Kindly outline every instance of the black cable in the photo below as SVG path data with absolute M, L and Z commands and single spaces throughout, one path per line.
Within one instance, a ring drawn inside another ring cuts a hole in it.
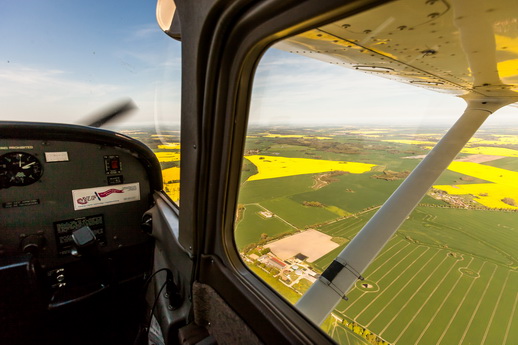
M 152 306 L 151 311 L 147 325 L 146 329 L 146 333 L 148 336 L 153 316 L 153 313 L 159 298 L 163 290 L 166 286 L 168 282 L 168 280 L 166 280 L 162 285 L 158 293 L 155 298 L 154 302 Z
M 167 284 L 171 278 L 172 272 L 167 268 L 162 268 L 152 273 L 149 277 L 148 277 L 144 283 L 144 297 L 146 293 L 150 283 L 153 277 L 157 275 L 159 272 L 166 271 L 167 275 L 166 279 L 155 298 L 151 311 L 151 315 L 149 316 L 149 320 L 145 323 L 148 325 L 142 331 L 142 328 L 139 328 L 133 345 L 137 345 L 141 343 L 141 337 L 145 336 L 147 337 L 149 333 L 149 329 L 151 324 L 154 310 L 159 297 L 163 290 L 167 285 Z M 143 332 L 141 332 L 144 331 L 144 335 Z
M 154 276 L 160 272 L 164 271 L 168 271 L 168 275 L 170 272 L 171 271 L 167 268 L 162 268 L 152 273 L 146 280 L 144 284 L 144 293 L 146 292 L 149 284 L 151 280 Z

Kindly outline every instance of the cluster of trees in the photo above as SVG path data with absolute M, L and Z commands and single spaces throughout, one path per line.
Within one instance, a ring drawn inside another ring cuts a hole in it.
M 501 201 L 511 206 L 517 206 L 515 200 L 512 198 L 506 197 L 502 199 L 501 200 Z
M 242 218 L 245 210 L 245 206 L 242 204 L 238 204 L 237 208 L 236 219 L 236 225 Z
M 257 266 L 260 267 L 267 272 L 274 276 L 279 274 L 280 272 L 279 270 L 271 266 L 267 265 L 263 263 L 258 263 Z
M 325 205 L 317 201 L 303 201 L 303 203 L 301 203 L 305 206 L 312 207 L 317 207 L 321 208 L 325 207 Z
M 325 174 L 321 177 L 321 180 L 329 183 L 336 182 L 337 182 L 339 181 L 340 180 L 334 177 L 344 175 L 346 174 L 349 174 L 349 172 L 338 170 L 337 171 L 333 171 Z
M 478 204 L 472 203 L 474 204 L 469 204 L 469 209 L 480 210 L 492 211 L 511 212 L 518 212 L 518 209 L 502 208 L 490 208 L 480 204 Z M 434 208 L 445 208 L 462 209 L 466 209 L 466 207 L 464 206 L 448 204 L 441 205 L 437 204 L 433 204 L 421 203 L 417 206 L 429 207 Z M 514 205 L 514 206 L 518 206 L 518 205 Z
M 363 152 L 363 146 L 359 144 L 342 143 L 334 141 L 328 140 L 321 140 L 298 138 L 278 138 L 274 141 L 279 144 L 285 144 L 292 145 L 305 146 L 316 150 L 328 152 L 350 154 L 359 154 Z
M 385 170 L 381 173 L 383 174 L 375 175 L 370 176 L 373 178 L 382 179 L 387 181 L 391 181 L 403 179 L 407 177 L 410 173 L 411 172 L 407 170 L 400 172 L 398 172 L 389 170 Z

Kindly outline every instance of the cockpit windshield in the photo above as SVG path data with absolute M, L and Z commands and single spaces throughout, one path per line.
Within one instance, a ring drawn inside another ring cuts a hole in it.
M 55 2 L 30 1 L 21 3 L 15 2 L 5 2 L 0 5 L 2 16 L 0 27 L 0 102 L 3 106 L 1 120 L 77 123 L 86 116 L 123 99 L 132 98 L 138 108 L 125 122 L 138 123 L 151 123 L 166 116 L 179 118 L 180 44 L 162 33 L 156 22 L 153 2 Z
M 156 152 L 164 170 L 165 188 L 173 200 L 178 201 L 179 160 L 180 84 L 181 72 L 180 43 L 163 34 L 156 21 L 155 14 L 155 2 L 92 2 L 88 1 L 58 2 L 29 1 L 25 2 L 3 2 L 0 6 L 2 17 L 0 24 L 0 97 L 2 108 L 1 120 L 64 123 L 92 125 L 98 119 L 127 105 L 135 105 L 134 109 L 122 113 L 112 121 L 102 124 L 104 128 L 113 129 L 142 141 Z

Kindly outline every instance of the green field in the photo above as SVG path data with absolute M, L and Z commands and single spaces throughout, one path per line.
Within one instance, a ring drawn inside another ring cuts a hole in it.
M 486 162 L 485 164 L 487 165 L 505 169 L 513 170 L 514 171 L 518 171 L 518 158 L 507 157 L 505 158 L 499 159 L 494 161 Z
M 254 265 L 249 267 L 254 273 L 262 279 L 272 288 L 288 300 L 291 304 L 295 304 L 301 296 L 280 282 L 278 279 L 274 278 L 260 268 Z
M 356 286 L 347 293 L 349 301 L 341 301 L 334 313 L 354 321 L 392 344 L 518 344 L 518 212 L 454 208 L 441 201 L 425 196 L 421 205 L 416 208 L 363 275 L 376 289 L 369 290 Z M 304 175 L 246 182 L 242 184 L 239 201 L 246 208 L 243 217 L 236 225 L 236 241 L 239 248 L 259 241 L 262 232 L 273 236 L 289 231 L 311 227 L 331 236 L 351 240 L 403 180 L 379 180 L 372 177 L 386 170 L 400 172 L 413 169 L 421 160 L 402 158 L 424 154 L 428 151 L 416 145 L 381 141 L 385 139 L 407 139 L 412 137 L 412 132 L 389 130 L 377 139 L 343 134 L 332 138 L 335 144 L 313 143 L 302 140 L 275 138 L 254 138 L 260 147 L 251 142 L 249 149 L 260 149 L 262 154 L 292 157 L 360 162 L 379 165 L 372 171 L 362 174 L 346 174 L 334 177 L 333 182 L 318 189 L 313 188 L 316 175 Z M 331 336 L 342 344 L 363 344 L 364 340 L 334 320 L 327 320 L 325 327 Z M 447 170 L 438 180 L 437 184 L 463 184 L 484 182 Z M 344 248 L 344 244 L 316 260 L 312 265 L 323 271 Z M 518 171 L 518 158 L 502 158 L 484 163 L 493 166 Z M 276 216 L 266 220 L 257 214 L 265 208 Z M 319 202 L 323 207 L 306 207 L 303 202 Z M 323 129 L 319 134 L 325 136 Z
M 512 325 L 513 319 L 512 310 L 516 304 L 516 286 L 518 279 L 516 271 L 466 255 L 459 258 L 450 257 L 447 250 L 410 244 L 401 247 L 401 243 L 394 239 L 390 250 L 386 250 L 374 264 L 364 275 L 369 279 L 377 282 L 381 291 L 374 293 L 366 293 L 355 288 L 348 293 L 349 302 L 341 303 L 337 309 L 392 343 L 413 344 L 437 344 L 441 341 L 445 344 L 460 343 L 460 338 L 472 339 L 472 343 L 479 343 L 482 338 L 476 334 L 482 332 L 487 338 L 486 344 L 503 344 L 502 339 L 506 337 L 512 344 L 516 339 L 516 325 Z M 478 274 L 476 278 L 460 271 L 461 268 L 467 268 Z
M 288 196 L 306 191 L 310 191 L 313 184 L 313 179 L 312 175 L 300 175 L 298 176 L 286 177 L 274 179 L 251 181 L 246 182 L 242 185 L 239 197 L 239 204 L 259 203 L 266 200 L 276 199 L 276 198 Z
M 285 220 L 296 226 L 297 228 L 302 229 L 306 226 L 313 224 L 325 222 L 337 218 L 337 215 L 323 208 L 317 207 L 310 207 L 302 205 L 302 202 L 299 203 L 288 198 L 279 198 L 262 202 L 261 205 L 280 217 Z M 310 199 L 309 199 L 303 201 L 315 201 Z
M 271 237 L 284 233 L 290 232 L 294 230 L 292 227 L 285 223 L 277 217 L 267 218 L 259 214 L 265 209 L 257 205 L 246 205 L 244 212 L 243 219 L 239 222 L 235 232 L 235 237 L 238 248 L 242 248 L 248 244 L 258 242 L 261 238 L 261 234 L 264 233 Z M 257 229 L 261 229 L 261 232 L 245 231 L 252 228 Z
M 340 303 L 337 309 L 341 312 L 392 343 L 409 344 L 423 344 L 480 343 L 483 338 L 486 344 L 512 344 L 518 339 L 517 322 L 514 312 L 517 301 L 518 272 L 516 271 L 518 254 L 518 213 L 422 207 L 418 207 L 364 274 L 365 279 L 376 282 L 381 291 L 376 292 L 365 292 L 355 287 L 348 293 L 349 301 Z M 357 220 L 347 219 L 318 229 L 330 235 L 352 238 L 368 219 L 368 215 Z M 329 264 L 337 250 L 317 260 L 314 264 L 322 268 Z

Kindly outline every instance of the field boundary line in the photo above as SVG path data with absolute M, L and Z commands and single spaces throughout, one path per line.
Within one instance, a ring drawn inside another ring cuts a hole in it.
M 345 237 L 352 236 L 348 233 L 350 232 L 351 234 L 355 232 L 354 227 L 362 223 L 362 220 L 360 219 L 356 219 L 355 221 L 345 226 L 341 225 L 342 226 L 338 226 L 339 225 L 338 223 L 336 228 L 333 228 L 333 231 L 337 231 L 334 229 L 339 229 L 339 231 L 343 231 L 343 233 L 338 233 L 336 234 L 342 236 L 340 237 Z
M 472 314 L 467 326 L 459 342 L 461 345 L 470 328 L 474 318 L 475 318 L 477 312 L 478 312 L 480 305 L 486 294 L 489 286 L 495 274 L 498 267 L 499 266 L 495 265 L 493 272 L 485 287 L 484 291 L 481 297 L 480 297 L 476 307 Z
M 331 337 L 332 338 L 336 331 L 336 324 L 338 321 L 337 319 L 333 320 L 335 321 L 333 327 L 333 332 L 332 330 L 331 334 L 329 334 Z
M 353 338 L 351 342 L 351 339 L 352 335 L 345 329 L 343 331 L 345 334 L 349 345 L 350 344 L 354 344 L 354 342 L 352 341 L 357 340 Z
M 379 259 L 391 249 L 395 246 L 403 241 L 402 239 L 399 239 L 399 241 L 395 243 L 389 248 L 381 254 L 375 258 L 371 264 L 369 265 L 374 265 Z M 384 263 L 377 268 L 373 272 L 369 273 L 372 274 L 376 272 L 379 269 L 386 263 L 389 261 L 385 261 Z M 349 293 L 357 288 L 355 283 L 352 288 L 349 291 Z M 398 237 L 392 237 L 388 242 L 395 240 Z M 362 296 L 368 292 L 362 291 Z M 402 249 L 409 245 L 407 244 L 406 246 L 402 248 Z
M 378 271 L 379 269 L 387 263 L 398 253 L 403 249 L 409 246 L 411 244 L 407 243 L 406 244 L 406 245 L 397 252 L 394 254 L 389 258 L 381 265 L 372 272 L 369 274 L 371 275 Z M 373 264 L 377 261 L 381 259 L 381 257 L 385 254 L 391 249 L 397 245 L 405 240 L 399 239 L 399 241 L 395 243 L 383 253 L 376 258 L 375 259 L 371 264 Z
M 360 227 L 358 231 L 355 230 L 354 227 L 357 226 L 363 222 L 363 220 L 361 219 L 357 219 L 356 221 L 348 226 L 344 229 L 346 231 L 342 234 L 342 237 L 353 237 L 356 235 L 353 233 L 357 232 L 356 233 L 360 232 L 363 227 L 364 226 Z
M 326 233 L 328 232 L 343 231 L 343 233 L 337 234 L 335 235 L 339 235 L 342 237 L 352 236 L 348 233 L 351 232 L 351 235 L 355 230 L 353 228 L 364 221 L 361 219 L 355 219 L 354 221 L 348 224 L 344 225 L 341 224 L 337 222 L 338 223 L 333 225 L 328 229 L 326 229 Z M 318 227 L 322 229 L 322 225 Z M 339 221 L 344 220 L 346 219 L 342 219 Z
M 384 266 L 389 264 L 390 260 L 404 249 L 411 245 L 408 242 L 406 245 L 387 259 L 386 260 L 383 264 L 378 267 L 377 269 L 370 273 L 370 275 L 374 274 L 376 272 Z M 388 272 L 378 279 L 378 281 L 384 278 L 390 271 L 388 271 Z M 407 254 L 402 260 L 412 253 L 416 248 L 415 248 Z M 398 244 L 404 240 L 401 240 L 395 244 L 394 245 L 394 246 Z M 399 264 L 400 261 L 395 265 Z M 391 249 L 393 247 L 392 245 Z
M 449 274 L 450 274 L 453 269 L 460 261 L 455 261 L 457 262 L 453 263 L 441 280 L 436 286 L 433 291 L 429 294 L 427 298 L 411 319 L 407 324 L 407 325 L 396 339 L 394 342 L 395 343 L 402 337 L 411 324 L 416 318 L 417 316 L 426 305 L 444 281 Z
M 422 265 L 420 269 L 415 274 L 412 278 L 408 279 L 408 280 L 400 290 L 395 294 L 392 297 L 378 312 L 369 322 L 366 326 L 369 327 L 370 324 L 375 321 L 375 320 L 394 300 L 394 299 L 398 297 L 402 292 L 414 279 L 425 267 L 429 262 L 433 260 L 433 259 L 438 253 L 437 251 L 426 263 Z M 430 249 L 429 247 L 425 252 L 422 253 L 419 257 L 415 259 L 413 263 L 409 265 L 407 269 L 414 265 L 416 261 Z
M 299 230 L 299 228 L 298 228 L 292 224 L 285 220 L 281 217 L 271 211 L 258 203 L 249 203 L 251 204 L 246 204 L 243 206 L 250 205 L 254 205 L 258 206 L 264 210 L 264 211 L 271 212 L 275 218 L 277 218 L 283 222 L 290 226 L 296 230 Z
M 421 284 L 407 300 L 406 302 L 394 316 L 379 333 L 380 336 L 394 321 L 399 315 L 402 311 L 422 288 L 445 261 L 448 257 L 446 255 L 442 260 L 428 276 L 425 281 Z M 438 254 L 442 252 L 441 250 L 438 250 L 434 257 Z
M 511 326 L 513 320 L 516 307 L 518 300 L 518 291 L 516 294 L 515 300 L 511 314 L 511 316 L 509 319 L 508 325 L 506 331 L 504 339 L 502 344 L 505 345 L 507 341 L 507 339 Z
M 508 281 L 510 274 L 511 270 L 510 272 L 508 269 L 507 274 L 505 281 L 502 285 L 502 288 L 496 303 L 489 321 L 484 334 L 481 344 L 484 344 L 490 329 L 492 323 L 500 302 L 502 296 Z
M 420 341 L 432 323 L 435 318 L 442 308 L 451 294 L 454 290 L 458 284 L 463 274 L 459 274 L 457 281 L 455 283 L 449 291 L 434 314 L 430 320 L 427 324 L 425 328 L 421 333 L 421 334 L 417 340 L 413 345 L 417 345 Z M 470 267 L 469 266 L 473 260 L 472 256 L 470 261 L 466 267 Z M 456 265 L 451 266 L 455 268 Z M 439 283 L 438 288 L 440 285 Z
M 383 293 L 384 292 L 382 292 L 371 301 L 361 312 L 356 315 L 355 320 L 357 320 L 360 316 L 362 314 L 370 307 L 370 305 L 374 303 Z M 408 265 L 403 271 L 399 273 L 397 277 L 393 279 L 389 285 L 384 289 L 385 291 L 393 285 L 399 278 L 402 275 L 409 269 L 411 265 Z M 427 252 L 430 248 L 425 246 L 426 250 L 421 253 L 414 261 L 414 262 Z M 418 248 L 420 247 L 418 246 L 413 250 L 404 258 L 398 262 L 398 264 L 402 261 Z M 394 266 L 392 270 L 391 271 L 396 267 Z
M 446 327 L 441 335 L 441 336 L 436 344 L 440 344 L 445 335 L 449 329 L 458 312 L 462 306 L 467 296 L 471 290 L 477 278 L 473 278 L 470 284 L 468 289 L 465 293 L 462 299 L 458 305 L 454 313 L 451 317 Z M 486 263 L 485 261 L 484 261 L 478 272 L 479 276 Z
M 377 283 L 379 287 L 379 281 L 380 281 L 388 274 L 402 261 L 418 248 L 417 246 L 402 258 L 394 265 L 393 265 L 391 269 L 387 271 L 384 275 L 377 280 Z M 340 312 L 344 313 L 363 297 L 367 294 L 364 292 L 363 294 L 342 311 Z M 409 246 L 409 244 L 406 244 L 406 245 L 393 255 L 385 262 L 381 265 L 378 269 L 385 265 L 386 264 L 388 264 L 391 259 L 402 250 Z
M 327 222 L 325 222 L 321 225 L 330 225 L 341 221 L 344 220 L 352 218 L 358 218 L 359 215 L 362 215 L 371 211 L 378 209 L 382 207 L 382 205 L 377 205 L 379 206 L 375 206 L 367 210 L 363 210 L 355 213 L 351 213 L 350 215 L 343 217 L 334 219 Z
M 339 223 L 345 220 L 350 219 L 348 218 L 340 218 L 331 221 L 327 223 L 320 224 L 319 228 L 321 228 L 328 225 L 332 232 L 333 231 L 336 229 L 339 229 L 343 226 Z M 354 220 L 355 222 L 354 223 L 350 223 L 349 225 L 344 228 L 347 229 L 351 226 L 362 222 L 362 220 L 360 219 L 356 219 Z

